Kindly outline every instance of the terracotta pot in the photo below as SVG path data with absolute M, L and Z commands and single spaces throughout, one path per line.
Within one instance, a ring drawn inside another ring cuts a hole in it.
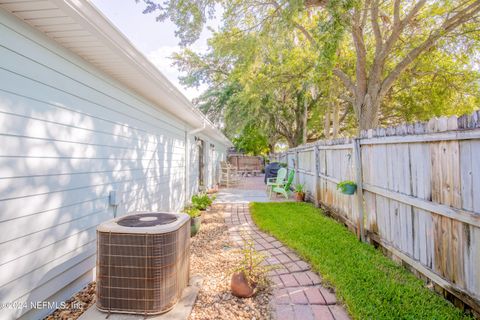
M 296 191 L 295 196 L 296 201 L 301 202 L 303 202 L 305 197 L 305 195 L 306 194 L 297 192 Z
M 207 194 L 213 194 L 218 192 L 218 185 L 216 185 L 212 188 L 207 190 Z
M 231 290 L 232 294 L 238 297 L 243 298 L 247 298 L 252 296 L 255 292 L 255 287 L 251 287 L 248 283 L 248 282 L 243 273 L 244 272 L 237 272 L 232 275 L 231 282 Z

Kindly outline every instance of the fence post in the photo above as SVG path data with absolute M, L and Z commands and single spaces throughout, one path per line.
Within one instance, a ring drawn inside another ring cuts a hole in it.
M 295 148 L 295 164 L 294 168 L 295 172 L 295 178 L 296 184 L 299 184 L 299 158 L 298 154 L 299 154 L 298 148 L 299 147 Z
M 317 144 L 314 144 L 314 169 L 315 167 L 314 174 L 315 174 L 314 181 L 314 203 L 316 207 L 319 207 L 319 198 L 318 194 L 319 190 L 318 186 L 319 180 L 319 172 L 320 170 L 319 165 L 320 167 L 319 158 L 319 150 Z
M 364 228 L 364 215 L 363 192 L 363 187 L 362 164 L 361 151 L 360 138 L 355 138 L 353 144 L 354 148 L 355 174 L 357 187 L 356 196 L 358 211 L 358 215 L 357 228 L 359 233 L 359 237 L 361 241 L 365 241 Z

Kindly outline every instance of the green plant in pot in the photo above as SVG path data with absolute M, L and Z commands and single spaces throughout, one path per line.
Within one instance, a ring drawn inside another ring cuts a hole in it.
M 191 237 L 195 236 L 198 232 L 200 228 L 201 224 L 201 212 L 198 208 L 191 206 L 185 208 L 184 211 L 186 213 L 190 216 L 191 220 Z
M 295 197 L 296 201 L 301 202 L 303 202 L 305 198 L 305 188 L 304 184 L 296 184 L 294 188 Z
M 258 291 L 267 287 L 268 285 L 267 273 L 275 267 L 263 264 L 267 256 L 255 250 L 253 240 L 244 241 L 243 249 L 241 250 L 242 256 L 239 266 L 235 269 L 231 279 L 231 291 L 233 295 L 242 298 L 247 298 L 253 296 Z
M 206 210 L 212 203 L 214 201 L 205 193 L 201 193 L 199 194 L 193 195 L 191 199 L 192 205 L 194 207 L 202 211 Z
M 337 184 L 337 189 L 341 191 L 344 194 L 349 195 L 353 195 L 355 192 L 357 188 L 357 186 L 355 182 L 350 180 L 345 180 L 347 181 L 343 181 Z

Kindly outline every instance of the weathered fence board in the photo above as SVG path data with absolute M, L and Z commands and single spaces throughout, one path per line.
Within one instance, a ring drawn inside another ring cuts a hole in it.
M 359 140 L 344 140 L 322 141 L 292 149 L 285 154 L 276 156 L 277 160 L 285 159 L 290 169 L 296 170 L 299 182 L 305 185 L 315 203 L 327 207 L 354 231 L 363 235 L 362 228 L 372 238 L 424 275 L 480 312 L 480 130 L 479 113 L 469 116 L 433 119 L 427 123 L 369 130 L 361 133 Z M 357 196 L 344 195 L 337 190 L 337 184 L 345 180 L 354 180 L 358 187 Z

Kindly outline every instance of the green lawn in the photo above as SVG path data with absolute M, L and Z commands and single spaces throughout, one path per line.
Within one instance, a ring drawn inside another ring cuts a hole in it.
M 322 211 L 307 203 L 293 203 L 251 203 L 251 210 L 254 220 L 262 230 L 274 236 L 312 264 L 313 268 L 321 274 L 324 280 L 335 288 L 339 299 L 343 301 L 352 317 L 356 319 L 463 319 L 468 318 L 465 314 L 440 296 L 424 287 L 424 284 L 406 269 L 397 265 L 372 246 L 358 241 L 355 235 L 347 230 L 344 226 L 322 214 Z

